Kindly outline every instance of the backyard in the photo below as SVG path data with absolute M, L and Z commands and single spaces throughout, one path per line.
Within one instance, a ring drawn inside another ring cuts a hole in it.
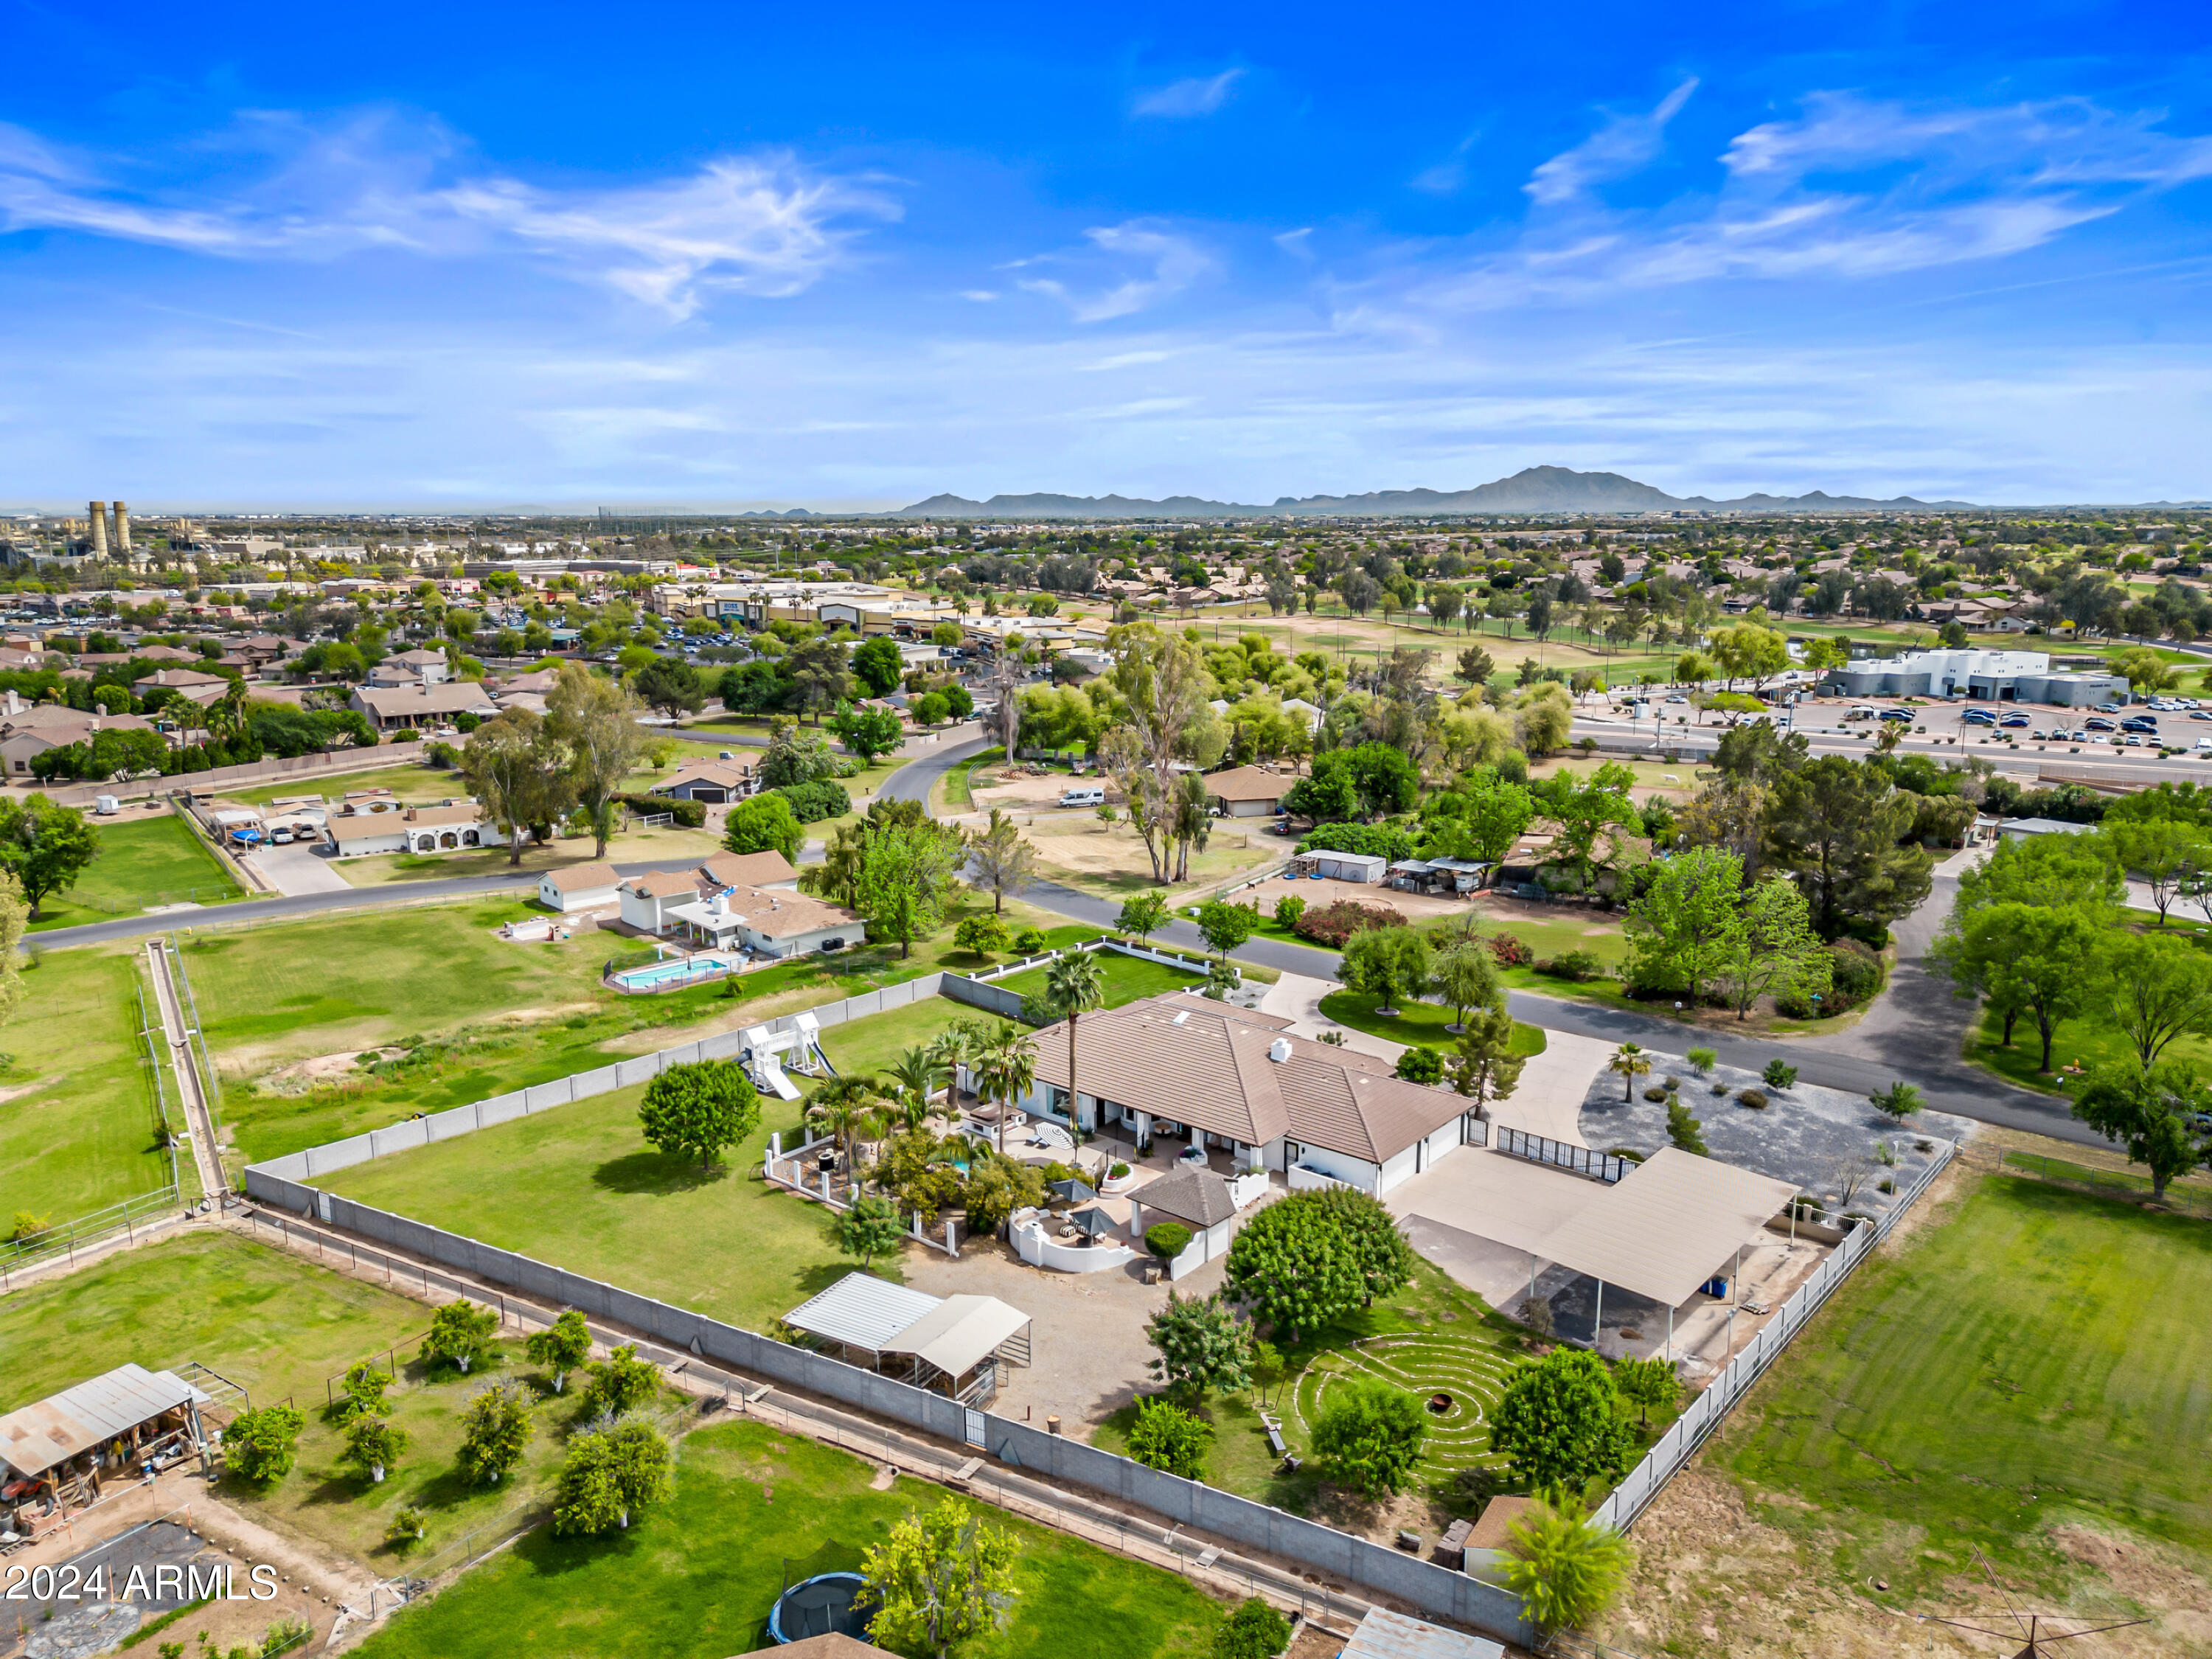
M 1365 994 L 1340 990 L 1321 1000 L 1320 1012 L 1337 1024 L 1394 1042 L 1450 1051 L 1455 1048 L 1458 1036 L 1444 1029 L 1455 1019 L 1455 1011 L 1430 1003 L 1416 1002 L 1402 994 L 1396 999 L 1396 1012 L 1388 1016 L 1376 1012 L 1377 998 Z M 1510 1054 L 1525 1057 L 1544 1053 L 1548 1041 L 1544 1028 L 1515 1022 Z
M 183 819 L 171 812 L 114 823 L 92 818 L 99 852 L 71 887 L 45 900 L 40 918 L 30 925 L 33 933 L 95 922 L 166 903 L 218 904 L 240 896 L 240 889 Z
M 503 1659 L 514 1653 L 591 1653 L 597 1659 L 714 1659 L 767 1646 L 766 1619 L 787 1579 L 858 1567 L 861 1552 L 911 1510 L 933 1510 L 945 1495 L 925 1483 L 906 1480 L 878 1491 L 872 1464 L 751 1421 L 702 1428 L 682 1441 L 672 1496 L 617 1538 L 560 1539 L 541 1528 L 426 1602 L 404 1611 L 357 1650 L 364 1659 Z M 983 1507 L 988 1522 L 1011 1528 L 1020 1543 L 1009 1627 L 997 1637 L 961 1644 L 963 1659 L 1051 1656 L 1057 1659 L 1196 1658 L 1209 1652 L 1222 1608 L 1185 1579 Z
M 139 975 L 136 956 L 125 950 L 88 948 L 42 953 L 23 975 L 24 997 L 4 1036 L 10 1051 L 0 1070 L 0 1238 L 12 1231 L 20 1215 L 56 1224 L 165 1186 L 170 1179 L 170 1156 L 155 1143 L 156 1102 L 137 1034 Z M 183 1127 L 172 1097 L 173 1127 Z

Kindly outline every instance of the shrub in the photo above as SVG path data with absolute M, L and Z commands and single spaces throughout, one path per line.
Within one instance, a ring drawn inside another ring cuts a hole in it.
M 1516 936 L 1507 933 L 1501 933 L 1489 937 L 1487 941 L 1495 958 L 1502 966 L 1520 967 L 1529 965 L 1534 958 L 1533 950 Z
M 1371 1498 L 1397 1493 L 1411 1482 L 1427 1429 L 1422 1406 L 1413 1395 L 1377 1379 L 1360 1382 L 1331 1395 L 1313 1430 L 1312 1444 L 1332 1478 Z
M 1763 1070 L 1762 1079 L 1774 1091 L 1785 1091 L 1794 1085 L 1799 1069 L 1778 1057 L 1770 1060 Z
M 1031 927 L 1021 931 L 1014 936 L 1013 945 L 1018 954 L 1024 956 L 1036 955 L 1046 949 L 1048 941 L 1045 934 L 1040 930 Z
M 1831 959 L 1831 987 L 1818 1003 L 1796 996 L 1777 1000 L 1777 1011 L 1791 1018 L 1842 1013 L 1857 1006 L 1879 991 L 1882 982 L 1882 967 L 1877 953 L 1856 939 L 1841 939 L 1826 947 Z
M 628 806 L 641 816 L 669 814 L 678 826 L 692 829 L 702 828 L 706 823 L 707 808 L 704 803 L 680 798 L 659 796 L 644 793 L 623 792 L 611 796 L 613 801 Z
M 1678 1099 L 1668 1105 L 1668 1131 L 1673 1144 L 1680 1149 L 1699 1156 L 1708 1156 L 1708 1150 L 1702 1139 L 1700 1121 L 1691 1115 L 1688 1108 Z
M 296 1438 L 305 1425 L 303 1415 L 291 1406 L 279 1404 L 240 1413 L 222 1432 L 222 1446 L 227 1469 L 240 1479 L 259 1485 L 272 1482 L 289 1472 L 295 1460 Z
M 853 811 L 852 799 L 843 785 L 831 779 L 820 779 L 808 782 L 789 785 L 768 792 L 782 797 L 801 824 L 844 817 Z
M 385 1534 L 385 1541 L 396 1549 L 404 1549 L 420 1540 L 425 1533 L 426 1517 L 422 1510 L 404 1506 L 395 1514 Z
M 1286 894 L 1279 898 L 1273 912 L 1273 918 L 1279 926 L 1295 930 L 1298 921 L 1308 907 L 1306 899 L 1295 894 Z
M 1648 1102 L 1656 1103 L 1668 1101 L 1669 1097 L 1669 1091 L 1663 1087 L 1647 1088 L 1644 1092 L 1644 1098 Z
M 1217 1631 L 1212 1650 L 1213 1659 L 1273 1659 L 1288 1647 L 1293 1632 L 1287 1619 L 1265 1601 L 1254 1596 L 1246 1600 Z
M 1291 926 L 1299 936 L 1340 949 L 1356 932 L 1407 926 L 1407 919 L 1395 908 L 1386 904 L 1364 904 L 1352 900 L 1340 900 L 1320 908 L 1305 910 Z
M 1402 1079 L 1425 1085 L 1433 1085 L 1441 1081 L 1443 1074 L 1443 1060 L 1437 1051 L 1416 1045 L 1408 1048 L 1398 1060 L 1395 1075 Z
M 1607 977 L 1609 972 L 1605 964 L 1594 952 L 1581 948 L 1534 963 L 1535 970 L 1548 976 L 1578 983 L 1592 981 Z
M 1701 1077 L 1710 1073 L 1717 1062 L 1717 1054 L 1709 1048 L 1695 1048 L 1688 1050 L 1686 1056 L 1688 1061 Z
M 1154 1224 L 1146 1230 L 1144 1241 L 1151 1253 L 1164 1261 L 1171 1261 L 1181 1255 L 1191 1242 L 1193 1235 L 1189 1228 L 1179 1223 L 1167 1222 Z
M 1413 856 L 1413 839 L 1407 830 L 1392 823 L 1333 823 L 1320 824 L 1298 842 L 1296 851 L 1302 853 L 1315 849 L 1339 851 L 1401 861 Z
M 393 744 L 413 743 L 420 740 L 420 732 L 413 728 L 400 728 L 389 734 L 388 741 Z
M 1212 1438 L 1212 1425 L 1164 1398 L 1139 1399 L 1127 1443 L 1129 1456 L 1139 1463 L 1191 1480 L 1201 1479 L 1206 1453 Z
M 1765 1109 L 1769 1103 L 1768 1096 L 1763 1091 L 1756 1089 L 1746 1088 L 1738 1094 L 1737 1098 L 1741 1105 L 1754 1109 Z

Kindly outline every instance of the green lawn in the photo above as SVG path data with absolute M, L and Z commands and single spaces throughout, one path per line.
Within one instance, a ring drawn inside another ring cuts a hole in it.
M 994 746 L 984 750 L 964 764 L 952 769 L 945 775 L 938 787 L 936 805 L 958 811 L 973 810 L 972 783 L 976 768 L 1002 762 L 1006 756 L 1003 746 Z
M 1386 1017 L 1376 1012 L 1376 997 L 1342 990 L 1322 999 L 1320 1012 L 1338 1024 L 1394 1042 L 1443 1049 L 1453 1048 L 1458 1038 L 1445 1029 L 1455 1016 L 1451 1009 L 1399 997 L 1396 1013 Z M 1545 1052 L 1548 1038 L 1543 1028 L 1515 1022 L 1511 1053 L 1527 1057 Z
M 1979 1028 L 1967 1036 L 1965 1054 L 1969 1060 L 2021 1086 L 2049 1093 L 2070 1094 L 2078 1085 L 2079 1076 L 2063 1072 L 2069 1064 L 2087 1067 L 2104 1062 L 2135 1062 L 2136 1050 L 2124 1036 L 2100 1015 L 2063 1022 L 2055 1030 L 2051 1052 L 2053 1074 L 2039 1072 L 2041 1039 L 2032 1020 L 2024 1017 L 2016 1024 L 2011 1047 L 2002 1045 L 2002 1019 L 1993 1012 L 1985 1012 Z M 2212 1066 L 2212 1039 L 2184 1035 L 2162 1051 L 2160 1058 L 2186 1062 L 2200 1070 Z
M 186 902 L 216 904 L 240 897 L 241 890 L 181 817 L 166 813 L 112 823 L 92 819 L 100 848 L 94 859 L 70 889 L 45 900 L 40 919 L 31 924 L 33 933 L 100 921 L 114 916 L 134 915 L 151 905 Z
M 1105 1007 L 1118 1007 L 1133 1001 L 1174 991 L 1204 988 L 1206 982 L 1203 970 L 1186 970 L 1109 951 L 1103 951 L 1095 954 L 1101 968 Z M 1000 988 L 1022 997 L 1042 994 L 1047 988 L 1048 968 L 1040 967 L 994 981 Z
M 23 975 L 24 997 L 1 1039 L 13 1056 L 0 1079 L 0 1237 L 9 1232 L 19 1212 L 57 1224 L 167 1185 L 170 1158 L 155 1146 L 155 1104 L 137 1033 L 137 957 L 124 951 L 81 949 L 45 953 Z
M 2202 1314 L 2212 1295 L 2212 1231 L 2196 1218 L 2161 1215 L 2031 1181 L 1991 1176 L 1967 1197 L 1954 1217 L 1866 1264 L 1774 1369 L 1714 1455 L 1741 1480 L 1759 1518 L 1796 1534 L 1855 1587 L 1882 1577 L 1905 1598 L 1955 1598 L 1978 1546 L 2016 1589 L 2062 1601 L 2069 1584 L 2092 1577 L 2049 1541 L 2051 1530 L 2069 1523 L 2132 1528 L 2196 1553 L 2212 1549 L 2212 1488 L 2203 1455 L 2212 1437 L 2212 1331 Z
M 614 1539 L 560 1539 L 540 1528 L 429 1601 L 403 1611 L 357 1650 L 364 1659 L 504 1659 L 515 1653 L 600 1659 L 716 1659 L 769 1645 L 764 1624 L 786 1578 L 858 1567 L 861 1553 L 910 1511 L 935 1510 L 945 1494 L 915 1480 L 875 1492 L 870 1463 L 753 1422 L 738 1420 L 697 1431 L 681 1443 L 672 1497 Z M 1016 1599 L 1003 1633 L 961 1646 L 962 1659 L 1127 1659 L 1128 1655 L 1189 1659 L 1208 1653 L 1223 1609 L 1184 1578 L 979 1506 L 988 1523 L 1010 1528 L 1019 1540 Z
M 279 799 L 291 799 L 319 795 L 333 803 L 350 793 L 385 787 L 402 800 L 422 801 L 468 793 L 458 773 L 416 763 L 404 763 L 381 768 L 337 773 L 309 773 L 259 787 L 224 792 L 225 799 L 264 807 Z
M 643 1140 L 636 1115 L 643 1089 L 631 1088 L 347 1170 L 329 1182 L 333 1191 L 757 1331 L 857 1265 L 836 1249 L 829 1212 L 762 1181 L 758 1169 L 771 1129 L 789 1146 L 799 1121 L 799 1103 L 766 1100 L 761 1126 L 710 1172 L 693 1160 L 664 1156 Z M 896 1274 L 895 1261 L 878 1271 Z
M 0 1384 L 0 1411 L 11 1410 L 128 1362 L 160 1370 L 197 1360 L 246 1389 L 256 1406 L 292 1398 L 303 1407 L 324 1401 L 325 1378 L 428 1324 L 428 1310 L 419 1304 L 229 1232 L 204 1228 L 123 1253 L 0 1300 L 0 1352 L 9 1358 Z

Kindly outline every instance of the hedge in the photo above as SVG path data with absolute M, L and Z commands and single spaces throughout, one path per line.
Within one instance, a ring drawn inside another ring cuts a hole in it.
M 611 796 L 612 801 L 629 806 L 641 815 L 670 814 L 678 826 L 692 829 L 702 828 L 706 823 L 707 811 L 705 803 L 682 798 L 665 797 L 642 793 L 623 792 Z

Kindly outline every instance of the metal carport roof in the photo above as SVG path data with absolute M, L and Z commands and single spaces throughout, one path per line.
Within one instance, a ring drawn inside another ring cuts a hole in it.
M 1662 1149 L 1542 1239 L 1534 1249 L 1543 1258 L 1670 1307 L 1681 1305 L 1796 1194 L 1796 1186 L 1672 1147 Z

